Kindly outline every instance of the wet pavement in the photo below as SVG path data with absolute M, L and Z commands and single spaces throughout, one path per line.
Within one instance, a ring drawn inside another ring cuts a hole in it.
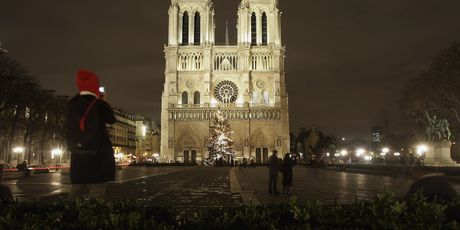
M 215 168 L 193 167 L 154 167 L 150 168 L 136 167 L 117 171 L 116 181 L 109 183 L 107 187 L 107 200 L 132 200 L 141 202 L 146 205 L 184 207 L 203 207 L 218 206 L 231 207 L 250 203 L 257 204 L 288 203 L 294 195 L 299 201 L 320 200 L 324 203 L 347 203 L 352 202 L 356 199 L 365 200 L 373 200 L 377 194 L 382 193 L 386 187 L 401 196 L 406 193 L 413 180 L 409 178 L 362 174 L 301 167 L 294 167 L 294 178 L 291 196 L 283 195 L 268 195 L 268 171 L 267 167 L 247 168 Z M 2 181 L 12 190 L 14 197 L 21 201 L 33 200 L 38 198 L 48 200 L 65 200 L 71 187 L 69 175 L 58 173 L 51 173 L 47 174 L 39 174 L 17 180 Z M 282 191 L 281 183 L 283 179 L 279 173 L 278 186 L 279 192 Z M 453 186 L 460 194 L 460 183 Z
M 230 168 L 212 168 L 196 167 L 196 168 L 175 172 L 160 176 L 129 182 L 118 184 L 110 184 L 108 191 L 108 195 L 109 199 L 127 199 L 135 197 L 135 200 L 140 201 L 146 205 L 165 206 L 188 207 L 200 207 L 219 206 L 230 207 L 243 205 L 239 194 L 231 194 L 230 189 L 229 174 Z
M 293 186 L 291 190 L 291 196 L 285 195 L 268 195 L 268 168 L 264 167 L 258 167 L 252 168 L 237 169 L 236 174 L 242 190 L 247 193 L 250 192 L 263 204 L 280 203 L 288 203 L 294 195 L 298 201 L 319 200 L 325 203 L 350 203 L 357 199 L 362 200 L 372 200 L 386 188 L 391 190 L 400 196 L 404 196 L 413 182 L 412 178 L 373 175 L 332 171 L 321 169 L 315 169 L 303 167 L 295 167 L 293 174 Z M 282 193 L 282 175 L 280 172 L 278 180 L 278 191 Z M 460 184 L 453 184 L 455 189 L 460 193 Z
M 8 180 L 2 181 L 2 184 L 7 186 L 10 188 L 15 199 L 22 200 L 30 200 L 58 195 L 69 192 L 71 187 L 69 174 L 66 174 L 58 172 L 50 172 L 52 173 L 33 174 L 29 177 L 26 177 L 15 180 Z M 116 179 L 113 183 L 124 183 L 141 179 L 164 175 L 170 173 L 189 169 L 192 167 L 153 167 L 149 168 L 139 167 L 130 167 L 122 170 L 117 170 Z

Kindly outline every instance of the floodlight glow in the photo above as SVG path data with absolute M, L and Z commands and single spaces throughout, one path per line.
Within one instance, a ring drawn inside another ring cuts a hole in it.
M 395 151 L 394 156 L 399 156 L 402 155 L 398 152 L 396 152 Z
M 425 145 L 424 144 L 417 146 L 417 148 L 416 153 L 420 156 L 424 154 L 428 151 L 428 147 Z
M 386 154 L 390 151 L 388 147 L 387 149 L 386 147 L 382 149 L 382 153 L 385 153 Z
M 343 157 L 347 155 L 348 153 L 348 151 L 346 150 L 341 150 L 340 155 Z

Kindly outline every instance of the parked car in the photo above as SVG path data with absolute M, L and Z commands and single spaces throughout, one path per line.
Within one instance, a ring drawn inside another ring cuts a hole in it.
M 13 171 L 18 171 L 17 169 L 8 164 L 3 164 L 3 170 L 4 172 Z
M 28 168 L 31 172 L 36 173 L 48 173 L 50 172 L 49 168 L 43 165 L 31 165 L 29 166 L 28 167 Z

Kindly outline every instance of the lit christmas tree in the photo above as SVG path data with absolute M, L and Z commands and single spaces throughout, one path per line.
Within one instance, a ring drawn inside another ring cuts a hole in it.
M 208 156 L 206 160 L 206 165 L 215 165 L 221 157 L 225 162 L 230 162 L 231 159 L 233 159 L 234 152 L 233 147 L 234 142 L 231 138 L 232 132 L 229 121 L 224 117 L 221 110 L 219 109 L 215 117 L 213 118 L 211 127 L 210 128 L 210 137 L 208 141 Z

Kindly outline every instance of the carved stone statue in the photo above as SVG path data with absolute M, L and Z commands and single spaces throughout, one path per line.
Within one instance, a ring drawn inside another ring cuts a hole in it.
M 426 115 L 428 122 L 427 128 L 426 130 L 428 137 L 429 141 L 446 141 L 450 140 L 451 136 L 451 133 L 449 128 L 449 124 L 447 120 L 448 119 L 438 119 L 436 115 L 434 115 L 431 118 L 427 111 Z

